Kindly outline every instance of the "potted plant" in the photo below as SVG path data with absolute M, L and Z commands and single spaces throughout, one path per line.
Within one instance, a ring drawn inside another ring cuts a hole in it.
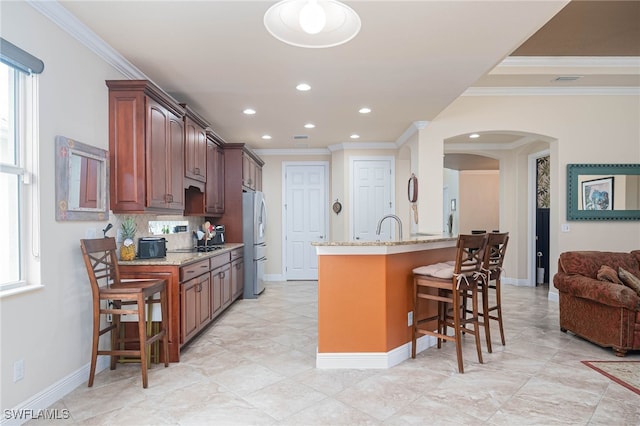
M 121 231 L 122 243 L 120 247 L 120 260 L 126 261 L 129 260 L 134 260 L 136 253 L 134 240 L 135 234 L 137 229 L 135 221 L 133 217 L 129 216 L 124 219 L 121 225 Z

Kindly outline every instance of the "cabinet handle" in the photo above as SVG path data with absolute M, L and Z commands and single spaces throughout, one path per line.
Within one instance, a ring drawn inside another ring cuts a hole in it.
M 219 276 L 220 276 L 221 279 L 224 279 L 225 277 L 225 272 L 220 272 Z
M 209 266 L 207 265 L 201 265 L 200 267 L 202 268 L 209 269 Z
M 194 170 L 194 172 L 196 175 L 200 175 L 200 169 L 196 167 Z

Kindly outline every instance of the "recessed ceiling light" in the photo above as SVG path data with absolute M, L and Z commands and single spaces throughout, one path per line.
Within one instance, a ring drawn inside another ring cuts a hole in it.
M 270 135 L 266 134 L 262 136 L 262 139 L 267 140 L 269 140 L 273 138 Z
M 247 115 L 252 115 L 256 114 L 256 110 L 255 110 L 251 108 L 245 108 L 247 109 L 243 110 L 243 113 Z
M 469 137 L 469 138 L 473 139 L 478 138 L 481 136 L 477 133 L 472 133 L 474 134 L 470 134 Z
M 304 125 L 305 128 L 310 129 L 315 128 L 315 125 L 312 123 L 308 123 Z
M 296 88 L 299 91 L 308 91 L 312 88 L 311 87 L 309 84 L 305 83 L 301 83 L 297 85 Z
M 363 114 L 367 114 L 371 112 L 371 109 L 367 107 L 364 107 L 359 110 L 359 113 Z
M 352 139 L 356 139 L 360 138 L 360 135 L 356 134 L 353 134 L 349 137 Z

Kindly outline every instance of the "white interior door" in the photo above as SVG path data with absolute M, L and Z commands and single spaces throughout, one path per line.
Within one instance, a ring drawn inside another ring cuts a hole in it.
M 386 220 L 383 224 L 380 235 L 375 234 L 378 222 L 383 216 L 394 213 L 392 184 L 393 176 L 393 158 L 386 159 L 352 159 L 352 180 L 353 184 L 352 193 L 352 219 L 353 239 L 363 241 L 387 240 L 395 237 L 397 223 L 392 220 Z
M 327 164 L 301 164 L 290 164 L 284 166 L 285 198 L 284 212 L 285 218 L 285 237 L 284 245 L 286 253 L 284 257 L 286 259 L 285 272 L 286 280 L 316 280 L 318 276 L 318 261 L 316 251 L 311 242 L 325 240 L 327 233 L 327 217 L 326 213 L 328 204 L 327 193 Z

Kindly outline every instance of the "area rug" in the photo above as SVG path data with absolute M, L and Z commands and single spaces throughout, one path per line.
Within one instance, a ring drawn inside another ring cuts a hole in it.
M 640 361 L 581 361 L 586 365 L 591 368 L 630 390 L 640 395 Z

